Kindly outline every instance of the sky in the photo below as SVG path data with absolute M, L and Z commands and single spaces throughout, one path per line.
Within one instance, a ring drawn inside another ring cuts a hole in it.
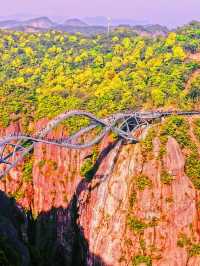
M 157 23 L 169 26 L 175 26 L 184 24 L 192 20 L 200 20 L 200 0 L 1 0 L 0 18 L 12 18 L 16 17 L 19 18 L 39 16 L 48 16 L 55 19 L 73 18 L 76 17 L 80 18 L 93 16 L 103 16 L 110 17 L 114 19 L 119 18 L 136 20 L 137 21 L 146 21 L 149 23 Z

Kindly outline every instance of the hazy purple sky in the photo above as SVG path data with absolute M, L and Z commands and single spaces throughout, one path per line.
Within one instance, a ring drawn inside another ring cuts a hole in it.
M 136 20 L 145 20 L 151 23 L 158 23 L 172 25 L 182 24 L 192 20 L 200 20 L 200 0 L 1 0 L 0 17 L 6 17 L 17 14 L 42 15 L 53 17 L 74 17 L 97 16 L 109 16 L 115 18 L 124 18 Z

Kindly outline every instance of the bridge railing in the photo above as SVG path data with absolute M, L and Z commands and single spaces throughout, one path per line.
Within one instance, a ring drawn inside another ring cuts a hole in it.
M 35 136 L 18 135 L 6 136 L 0 139 L 0 178 L 6 175 L 12 169 L 17 166 L 20 161 L 28 154 L 32 152 L 36 143 L 41 143 L 63 147 L 70 149 L 82 149 L 91 147 L 94 145 L 99 143 L 105 136 L 111 132 L 114 132 L 119 138 L 132 143 L 137 143 L 138 141 L 134 136 L 134 132 L 141 127 L 146 127 L 150 123 L 157 119 L 173 115 L 180 115 L 187 116 L 200 115 L 200 111 L 188 111 L 184 112 L 180 111 L 169 111 L 163 112 L 159 111 L 143 112 L 130 112 L 118 113 L 103 119 L 98 118 L 89 112 L 78 110 L 71 110 L 73 111 L 66 112 L 60 115 L 48 123 L 45 128 L 36 133 Z M 50 140 L 45 137 L 56 127 L 65 120 L 76 116 L 89 118 L 90 123 L 87 127 L 83 128 L 71 136 L 68 136 L 61 140 Z M 85 143 L 80 143 L 79 140 L 82 135 L 87 134 L 99 126 L 102 128 L 101 132 L 93 139 Z

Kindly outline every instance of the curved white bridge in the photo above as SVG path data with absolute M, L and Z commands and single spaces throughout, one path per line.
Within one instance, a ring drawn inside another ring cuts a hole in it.
M 88 148 L 100 142 L 108 133 L 113 132 L 121 139 L 133 144 L 139 141 L 132 135 L 138 128 L 145 127 L 157 119 L 168 116 L 175 115 L 183 115 L 187 116 L 196 115 L 200 115 L 200 111 L 182 112 L 129 112 L 115 114 L 104 119 L 100 119 L 88 112 L 77 110 L 72 111 L 66 112 L 60 115 L 48 123 L 46 127 L 40 131 L 34 136 L 18 135 L 12 135 L 6 136 L 0 139 L 0 179 L 4 176 L 21 161 L 28 154 L 32 152 L 36 143 L 41 143 L 53 145 L 70 149 L 81 149 Z M 88 118 L 90 122 L 89 126 L 83 128 L 71 136 L 58 140 L 46 139 L 47 135 L 57 126 L 64 121 L 75 116 Z M 96 128 L 101 129 L 100 133 L 92 140 L 85 143 L 80 143 L 80 137 L 85 134 L 95 129 Z

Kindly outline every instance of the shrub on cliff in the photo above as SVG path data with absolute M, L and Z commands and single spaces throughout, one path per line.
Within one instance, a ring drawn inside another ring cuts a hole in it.
M 186 121 L 185 118 L 178 116 L 173 116 L 168 118 L 167 118 L 161 128 L 161 139 L 163 139 L 165 137 L 170 136 L 175 138 L 181 146 L 182 147 L 188 147 L 192 146 L 192 144 L 188 133 L 189 129 L 189 125 Z
M 195 126 L 194 130 L 195 134 L 199 141 L 200 141 L 200 119 L 197 119 L 194 124 Z
M 133 216 L 134 217 L 128 217 L 128 224 L 131 230 L 132 230 L 136 233 L 142 233 L 147 226 L 144 222 L 137 217 Z
M 193 182 L 194 186 L 198 189 L 200 189 L 200 165 L 199 154 L 197 152 L 193 152 L 187 157 L 186 162 L 185 168 L 187 176 L 190 177 Z
M 148 266 L 152 266 L 152 260 L 150 256 L 138 255 L 134 257 L 132 261 L 132 265 L 135 266 L 144 265 Z
M 135 181 L 136 185 L 136 187 L 140 190 L 145 190 L 143 189 L 148 188 L 152 186 L 152 182 L 151 181 L 147 176 L 143 175 L 138 175 L 140 176 L 137 176 Z
M 174 179 L 173 176 L 171 176 L 168 172 L 164 171 L 161 173 L 161 177 L 160 178 L 162 183 L 166 185 L 170 185 Z
M 27 157 L 23 167 L 22 174 L 22 178 L 24 182 L 28 182 L 32 180 L 32 173 L 33 167 L 33 163 L 32 159 L 28 157 L 28 159 Z
M 89 158 L 86 158 L 83 163 L 81 167 L 80 172 L 81 176 L 85 177 L 86 179 L 91 180 L 94 175 L 96 171 L 97 167 L 96 161 L 98 157 L 98 149 L 96 146 L 93 150 L 93 151 Z

